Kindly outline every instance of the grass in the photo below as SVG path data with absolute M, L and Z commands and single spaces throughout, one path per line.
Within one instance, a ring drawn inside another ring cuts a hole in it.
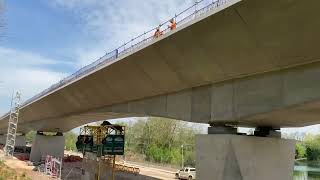
M 16 170 L 12 169 L 5 165 L 3 161 L 0 161 L 0 180 L 31 180 L 31 178 L 27 177 L 25 172 L 19 173 L 16 172 Z

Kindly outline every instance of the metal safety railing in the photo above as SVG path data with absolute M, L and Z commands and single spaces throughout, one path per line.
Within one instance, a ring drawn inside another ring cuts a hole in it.
M 67 77 L 59 81 L 58 83 L 54 84 L 40 93 L 34 96 L 23 103 L 22 107 L 26 105 L 35 101 L 43 96 L 48 94 L 65 85 L 72 81 L 84 76 L 107 63 L 119 58 L 120 58 L 129 53 L 156 39 L 153 34 L 158 27 L 162 28 L 166 28 L 162 32 L 164 34 L 170 31 L 169 25 L 171 19 L 175 19 L 178 27 L 200 16 L 204 15 L 226 3 L 229 0 L 201 0 L 194 3 L 194 4 L 178 14 L 177 14 L 169 20 L 150 30 L 149 30 L 125 43 L 119 47 L 112 51 L 107 53 L 92 63 L 80 69 L 74 73 Z

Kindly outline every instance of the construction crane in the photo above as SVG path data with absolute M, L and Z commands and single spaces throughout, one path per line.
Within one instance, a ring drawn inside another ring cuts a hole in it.
M 100 180 L 100 168 L 101 164 L 100 164 L 103 159 L 112 159 L 112 179 L 114 180 L 115 176 L 115 163 L 116 155 L 124 155 L 125 130 L 125 126 L 117 125 L 113 125 L 107 121 L 105 121 L 99 126 L 85 126 L 80 129 L 80 134 L 76 143 L 78 151 L 83 153 L 84 156 L 88 152 L 96 154 L 98 158 L 97 176 L 97 180 Z

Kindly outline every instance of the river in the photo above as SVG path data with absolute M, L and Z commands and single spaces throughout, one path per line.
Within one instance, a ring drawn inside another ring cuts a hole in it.
M 296 162 L 294 170 L 294 180 L 320 180 L 320 162 L 316 163 L 298 162 Z

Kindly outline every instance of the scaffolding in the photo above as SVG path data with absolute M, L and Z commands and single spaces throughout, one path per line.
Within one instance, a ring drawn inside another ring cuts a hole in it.
M 105 124 L 103 123 L 99 126 L 85 126 L 80 129 L 80 135 L 78 136 L 78 140 L 76 144 L 79 151 L 82 151 L 84 156 L 86 152 L 90 152 L 96 154 L 97 158 L 97 180 L 100 180 L 101 163 L 102 161 L 110 163 L 112 167 L 112 179 L 115 180 L 115 169 L 116 167 L 115 163 L 116 155 L 123 155 L 124 151 L 124 144 L 125 126 L 117 125 L 112 125 L 109 123 Z
M 45 166 L 44 172 L 45 174 L 50 176 L 52 178 L 61 179 L 62 165 L 63 158 L 56 158 L 52 156 L 48 155 L 46 157 L 44 168 Z
M 10 115 L 8 123 L 8 128 L 6 140 L 5 151 L 6 156 L 13 156 L 15 144 L 16 136 L 18 121 L 20 105 L 21 98 L 21 94 L 18 90 L 17 92 L 13 93 L 11 104 Z
M 80 129 L 80 134 L 78 138 L 78 140 L 76 144 L 79 151 L 85 154 L 85 152 L 92 152 L 97 154 L 97 157 L 99 157 L 107 155 L 123 155 L 124 151 L 124 144 L 125 126 L 117 125 L 101 125 L 99 126 L 85 126 L 81 128 Z

